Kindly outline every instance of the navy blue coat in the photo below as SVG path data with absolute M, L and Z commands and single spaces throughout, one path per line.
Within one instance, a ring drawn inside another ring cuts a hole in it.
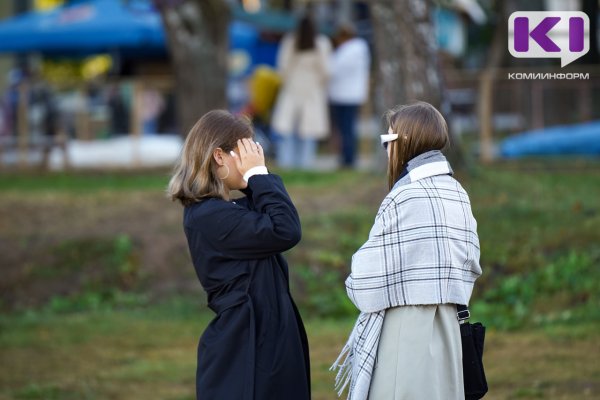
M 217 314 L 200 337 L 196 381 L 198 400 L 269 400 L 310 400 L 310 373 L 308 343 L 303 324 L 289 291 L 288 265 L 280 253 L 297 245 L 302 235 L 298 214 L 279 177 L 271 174 L 252 176 L 244 193 L 246 197 L 229 202 L 218 198 L 210 198 L 186 207 L 184 211 L 184 227 L 194 266 L 199 279 L 208 296 L 208 306 Z

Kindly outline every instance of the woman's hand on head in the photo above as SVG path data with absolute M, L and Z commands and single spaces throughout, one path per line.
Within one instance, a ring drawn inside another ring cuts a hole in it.
M 234 158 L 237 167 L 242 176 L 249 170 L 254 167 L 261 166 L 265 166 L 265 162 L 263 149 L 261 145 L 248 138 L 245 138 L 237 141 L 239 155 L 233 151 L 229 154 Z

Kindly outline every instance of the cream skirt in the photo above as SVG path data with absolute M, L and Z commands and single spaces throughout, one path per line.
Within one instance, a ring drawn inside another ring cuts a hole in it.
M 464 400 L 461 336 L 456 314 L 456 306 L 452 304 L 443 305 L 417 306 L 407 306 L 397 307 L 386 310 L 368 400 Z

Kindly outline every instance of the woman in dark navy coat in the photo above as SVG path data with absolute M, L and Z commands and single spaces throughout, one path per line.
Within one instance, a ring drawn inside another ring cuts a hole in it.
M 281 253 L 295 246 L 301 238 L 300 221 L 296 210 L 280 178 L 267 172 L 262 147 L 253 141 L 253 131 L 249 122 L 226 111 L 216 110 L 204 115 L 189 132 L 168 190 L 169 196 L 184 204 L 184 228 L 196 273 L 208 296 L 208 307 L 217 314 L 200 338 L 196 380 L 197 399 L 202 400 L 310 400 L 310 370 L 307 338 L 301 318 L 289 292 L 288 266 Z M 230 190 L 242 190 L 246 197 L 231 201 Z

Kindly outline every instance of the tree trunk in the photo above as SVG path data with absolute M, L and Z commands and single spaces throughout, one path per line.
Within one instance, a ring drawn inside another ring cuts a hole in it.
M 425 101 L 432 104 L 447 117 L 450 111 L 437 57 L 437 46 L 431 14 L 433 4 L 432 0 L 383 0 L 370 2 L 375 36 L 375 60 L 378 66 L 377 100 L 376 109 L 380 112 L 396 105 L 416 100 Z M 448 152 L 448 156 L 456 167 L 460 167 L 463 163 L 460 147 L 450 131 L 452 145 Z
M 478 111 L 480 130 L 480 161 L 485 164 L 491 163 L 494 159 L 493 138 L 494 92 L 494 88 L 497 78 L 497 70 L 505 64 L 507 53 L 506 48 L 508 40 L 508 31 L 506 27 L 506 23 L 510 15 L 515 11 L 520 9 L 516 0 L 508 0 L 498 1 L 494 2 L 494 7 L 496 18 L 494 32 L 487 56 L 485 66 L 480 76 L 478 95 Z
M 161 13 L 167 39 L 174 76 L 179 124 L 182 135 L 186 136 L 189 130 L 202 115 L 210 110 L 227 106 L 226 93 L 227 79 L 228 27 L 230 15 L 229 8 L 225 0 L 154 0 Z
M 494 159 L 493 142 L 493 132 L 494 128 L 493 124 L 494 104 L 493 98 L 494 90 L 494 84 L 497 77 L 497 70 L 502 64 L 506 51 L 506 45 L 508 38 L 508 32 L 506 28 L 506 22 L 509 14 L 505 11 L 510 7 L 506 6 L 507 2 L 503 3 L 496 1 L 495 5 L 496 25 L 488 53 L 486 64 L 480 76 L 478 92 L 478 110 L 480 133 L 480 161 L 485 164 L 491 163 Z M 512 9 L 512 0 L 510 6 Z
M 439 108 L 442 104 L 443 93 L 438 65 L 434 29 L 430 18 L 431 6 L 431 0 L 384 0 L 371 2 L 375 39 L 375 46 L 379 63 L 379 76 L 382 87 L 382 98 L 386 108 L 390 107 L 396 104 L 414 100 L 426 101 Z

